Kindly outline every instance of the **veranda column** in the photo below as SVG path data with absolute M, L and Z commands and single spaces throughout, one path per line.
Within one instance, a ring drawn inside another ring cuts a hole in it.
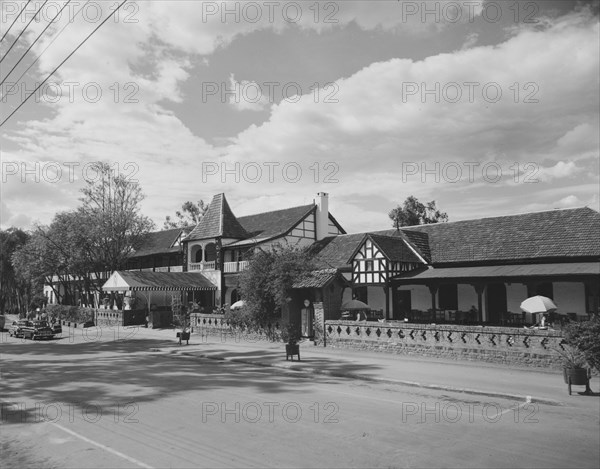
M 477 322 L 483 322 L 483 293 L 485 289 L 485 284 L 480 283 L 474 284 L 472 284 L 477 294 L 478 309 L 477 318 Z
M 436 283 L 432 285 L 428 285 L 429 290 L 431 294 L 431 303 L 432 307 L 431 307 L 433 314 L 433 318 L 431 319 L 434 323 L 436 320 L 436 309 L 437 311 L 436 302 L 436 295 L 439 287 Z

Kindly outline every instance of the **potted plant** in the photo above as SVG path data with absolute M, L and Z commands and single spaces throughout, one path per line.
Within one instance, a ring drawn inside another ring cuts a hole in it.
M 568 386 L 569 395 L 571 395 L 571 385 L 582 385 L 586 386 L 585 394 L 589 394 L 591 391 L 589 387 L 589 369 L 585 355 L 581 351 L 567 343 L 561 344 L 561 348 L 556 350 L 561 357 L 563 368 L 563 377 L 564 381 Z
M 589 384 L 589 380 L 591 376 L 591 366 L 600 369 L 600 319 L 596 316 L 587 321 L 579 322 L 572 322 L 565 325 L 562 330 L 564 340 L 561 344 L 560 349 L 556 350 L 562 358 L 563 366 L 563 375 L 565 383 L 568 384 L 569 395 L 571 393 L 571 385 L 586 385 L 585 394 L 592 394 Z
M 287 361 L 291 356 L 292 362 L 294 355 L 298 355 L 298 361 L 300 361 L 299 340 L 300 336 L 298 328 L 293 324 L 289 323 L 286 327 L 282 332 L 282 338 L 286 343 L 286 359 Z

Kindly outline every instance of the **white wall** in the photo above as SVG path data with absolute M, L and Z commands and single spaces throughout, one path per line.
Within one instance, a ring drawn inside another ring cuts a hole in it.
M 507 299 L 507 310 L 515 314 L 522 312 L 520 305 L 528 296 L 527 289 L 526 285 L 519 283 L 511 283 L 510 285 L 506 283 Z
M 476 309 L 478 304 L 477 294 L 475 289 L 472 285 L 466 284 L 458 284 L 457 288 L 458 300 L 458 310 L 463 311 L 469 311 L 474 305 Z
M 386 311 L 385 298 L 385 293 L 383 287 L 369 286 L 367 288 L 367 293 L 368 305 L 373 309 Z
M 579 282 L 555 282 L 553 285 L 554 300 L 557 306 L 557 312 L 561 314 L 572 313 L 576 313 L 579 315 L 586 315 L 585 306 L 585 287 L 583 283 Z
M 414 309 L 424 311 L 431 309 L 431 294 L 428 287 L 423 285 L 408 285 L 399 287 L 398 290 L 403 291 L 411 291 L 411 309 Z

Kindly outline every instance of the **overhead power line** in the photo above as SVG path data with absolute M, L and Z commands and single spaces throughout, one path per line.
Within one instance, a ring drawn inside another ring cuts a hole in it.
M 21 36 L 25 31 L 31 23 L 37 16 L 48 1 L 49 0 L 45 0 L 35 14 L 31 19 L 26 25 L 9 48 L 2 58 L 0 58 L 0 64 L 5 59 L 10 51 L 15 45 L 18 41 Z
M 56 40 L 70 23 L 75 20 L 78 15 L 87 5 L 91 0 L 87 0 L 74 14 L 71 21 L 66 22 L 60 30 L 54 36 L 47 46 L 44 49 L 28 67 L 23 72 L 12 86 L 0 97 L 0 99 L 13 91 L 14 88 L 31 68 L 35 65 L 46 51 Z
M 28 48 L 22 55 L 21 57 L 11 69 L 8 73 L 0 83 L 0 87 L 7 80 L 10 75 L 20 63 L 35 44 L 45 32 L 54 22 L 60 16 L 62 12 L 66 7 L 72 0 L 68 0 L 59 11 L 55 16 L 46 26 L 43 30 L 31 44 Z
M 15 18 L 11 24 L 0 39 L 0 42 L 2 42 L 6 36 L 23 12 L 31 1 L 32 0 L 28 0 L 24 7 L 21 10 Z
M 35 89 L 32 93 L 27 96 L 24 101 L 20 103 L 18 107 L 5 119 L 0 123 L 0 128 L 23 106 L 38 90 L 42 86 L 43 86 L 50 77 L 73 55 L 77 52 L 77 50 L 86 43 L 89 38 L 109 20 L 128 0 L 123 0 L 112 12 L 112 13 L 105 18 L 78 46 L 48 75 Z

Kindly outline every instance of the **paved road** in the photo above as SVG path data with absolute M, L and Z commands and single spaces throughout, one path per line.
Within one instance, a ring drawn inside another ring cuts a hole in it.
M 599 398 L 581 396 L 557 406 L 443 391 L 334 377 L 306 375 L 280 369 L 152 351 L 172 347 L 173 343 L 157 336 L 121 333 L 121 341 L 105 331 L 101 339 L 92 329 L 86 335 L 47 342 L 36 342 L 0 337 L 2 422 L 0 435 L 3 467 L 412 467 L 600 467 Z

